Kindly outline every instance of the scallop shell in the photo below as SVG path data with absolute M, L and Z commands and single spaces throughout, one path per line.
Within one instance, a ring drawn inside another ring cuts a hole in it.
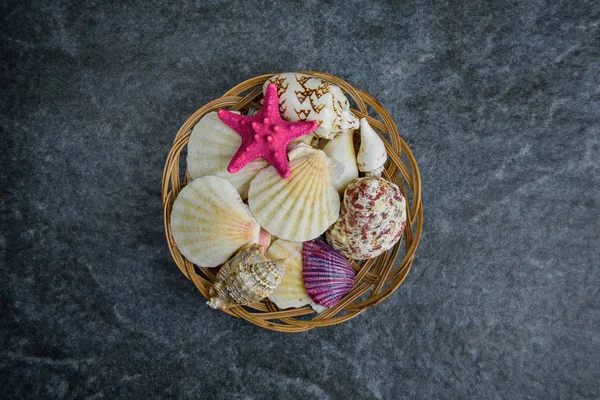
M 333 159 L 340 161 L 344 166 L 344 171 L 339 178 L 333 180 L 332 183 L 338 191 L 341 196 L 350 182 L 358 177 L 357 161 L 353 141 L 353 131 L 348 131 L 337 136 L 326 144 L 323 149 L 326 155 Z
M 248 244 L 241 249 L 231 260 L 224 264 L 217 275 L 215 284 L 210 288 L 208 305 L 213 308 L 222 310 L 235 306 L 252 304 L 260 301 L 270 295 L 280 282 L 285 271 L 285 265 L 284 260 L 270 260 L 265 257 L 263 247 L 258 244 Z
M 207 176 L 202 178 L 196 179 L 183 188 L 174 202 L 171 215 L 171 225 L 173 237 L 179 250 L 188 260 L 202 267 L 215 267 L 223 263 L 237 251 L 240 247 L 249 242 L 258 242 L 260 227 L 251 214 L 248 208 L 242 201 L 235 187 L 225 179 L 214 176 Z
M 355 282 L 355 276 L 354 271 L 350 263 L 342 256 L 324 242 L 319 239 L 304 243 L 302 256 L 304 265 L 303 274 L 303 281 L 308 294 L 315 303 L 328 308 L 335 306 L 347 292 L 351 290 Z
M 279 105 L 281 116 L 290 121 L 309 121 L 316 120 L 320 122 L 319 128 L 314 132 L 317 136 L 329 139 L 342 132 L 353 129 L 357 129 L 359 125 L 357 117 L 352 114 L 347 98 L 339 87 L 329 82 L 313 76 L 297 73 L 281 73 L 273 76 L 264 83 L 263 94 L 270 83 L 277 85 L 279 98 Z
M 269 297 L 270 300 L 277 305 L 280 309 L 284 309 L 292 307 L 297 308 L 309 305 L 318 312 L 323 312 L 325 308 L 314 303 L 309 296 L 304 286 L 302 275 L 303 268 L 302 255 L 303 243 L 293 242 L 279 239 L 274 241 L 267 254 L 268 258 L 286 259 L 286 270 L 280 283 Z
M 367 176 L 380 176 L 384 168 L 384 165 L 388 157 L 384 142 L 381 138 L 371 127 L 366 119 L 362 118 L 360 121 L 361 131 L 361 144 L 357 159 L 359 170 Z
M 283 180 L 272 166 L 265 169 L 259 173 L 250 185 L 248 203 L 254 216 L 261 226 L 271 234 L 280 238 L 291 241 L 300 242 L 314 239 L 323 233 L 339 217 L 340 201 L 339 196 L 331 182 L 332 177 L 338 176 L 343 170 L 343 166 L 337 162 L 328 158 L 322 151 L 304 145 L 300 145 L 289 153 L 291 174 L 289 178 Z
M 187 166 L 190 176 L 195 179 L 210 175 L 219 176 L 231 182 L 240 193 L 242 199 L 247 198 L 248 189 L 251 181 L 261 169 L 270 165 L 265 159 L 256 159 L 234 174 L 228 173 L 227 168 L 233 156 L 238 149 L 242 142 L 240 135 L 220 120 L 215 112 L 210 112 L 201 119 L 194 127 L 188 145 Z
M 346 189 L 340 218 L 327 232 L 326 237 L 329 244 L 345 256 L 361 260 L 375 257 L 388 250 L 399 241 L 406 226 L 406 200 L 399 190 L 398 186 L 380 177 L 365 177 L 354 180 Z

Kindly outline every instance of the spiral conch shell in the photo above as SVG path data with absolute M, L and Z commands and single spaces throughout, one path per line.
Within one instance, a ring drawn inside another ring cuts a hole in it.
M 303 277 L 303 243 L 286 241 L 278 238 L 271 246 L 267 254 L 268 258 L 286 259 L 286 269 L 280 284 L 274 290 L 268 298 L 281 309 L 285 309 L 291 307 L 298 308 L 309 305 L 318 312 L 323 312 L 326 308 L 318 305 L 312 301 L 304 286 Z
M 388 250 L 399 241 L 406 226 L 406 200 L 396 185 L 380 177 L 365 177 L 354 180 L 346 189 L 340 218 L 327 232 L 326 237 L 329 244 L 345 256 L 360 260 L 372 258 Z
M 173 237 L 181 253 L 189 260 L 195 264 L 204 267 L 215 267 L 223 263 L 230 257 L 242 246 L 249 242 L 255 243 L 259 241 L 260 227 L 251 214 L 248 208 L 242 201 L 235 187 L 225 179 L 214 176 L 206 176 L 192 181 L 181 191 L 174 202 L 171 217 L 171 225 Z
M 239 305 L 249 305 L 260 301 L 270 295 L 280 282 L 285 272 L 285 259 L 270 260 L 265 257 L 263 246 L 256 244 L 247 244 L 233 258 L 223 265 L 217 276 L 214 285 L 210 288 L 208 305 L 213 308 L 222 310 Z
M 347 98 L 339 87 L 322 79 L 308 75 L 297 73 L 281 73 L 273 76 L 266 81 L 263 87 L 263 93 L 270 83 L 274 83 L 278 89 L 280 114 L 285 118 L 291 121 L 319 121 L 319 127 L 315 132 L 315 136 L 330 139 L 345 131 L 358 128 L 358 119 L 352 114 Z
M 252 213 L 260 225 L 272 235 L 282 239 L 297 242 L 301 242 L 313 239 L 324 233 L 327 228 L 336 221 L 339 215 L 340 203 L 340 198 L 331 181 L 342 173 L 344 167 L 340 163 L 327 157 L 322 151 L 301 144 L 289 153 L 291 177 L 283 180 L 272 166 L 261 171 L 250 184 L 248 203 Z
M 357 158 L 358 165 L 358 169 L 367 176 L 380 176 L 384 169 L 384 165 L 387 160 L 388 155 L 383 141 L 375 131 L 371 127 L 365 117 L 360 120 L 361 132 L 361 144 Z
M 187 165 L 189 175 L 194 179 L 210 175 L 218 176 L 231 182 L 240 193 L 242 199 L 247 198 L 248 189 L 251 181 L 261 169 L 270 166 L 268 162 L 261 158 L 252 161 L 235 174 L 228 173 L 227 166 L 243 141 L 240 135 L 220 120 L 215 112 L 210 112 L 201 119 L 194 127 L 188 144 Z

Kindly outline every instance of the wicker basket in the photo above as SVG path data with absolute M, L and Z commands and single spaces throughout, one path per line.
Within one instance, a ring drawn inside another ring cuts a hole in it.
M 353 113 L 360 118 L 365 117 L 373 128 L 382 134 L 389 156 L 383 177 L 397 184 L 407 199 L 407 223 L 403 238 L 390 250 L 373 259 L 360 262 L 350 260 L 356 272 L 356 283 L 352 290 L 334 307 L 318 315 L 309 307 L 280 310 L 268 299 L 252 306 L 236 307 L 223 311 L 229 314 L 246 320 L 261 327 L 281 332 L 301 332 L 317 327 L 334 325 L 351 319 L 384 300 L 400 286 L 410 270 L 422 231 L 423 212 L 421 198 L 421 185 L 419 171 L 415 158 L 406 143 L 400 136 L 392 118 L 380 103 L 367 93 L 334 76 L 311 71 L 306 73 L 329 81 L 340 87 L 354 104 Z M 180 128 L 167 158 L 162 180 L 162 198 L 164 209 L 164 224 L 168 245 L 173 258 L 182 273 L 193 282 L 202 295 L 207 298 L 211 286 L 215 279 L 218 268 L 211 269 L 197 267 L 181 255 L 173 239 L 170 224 L 170 216 L 174 200 L 187 182 L 180 175 L 180 154 L 188 142 L 194 125 L 206 114 L 223 108 L 245 111 L 251 107 L 258 110 L 262 96 L 262 85 L 273 74 L 269 74 L 250 79 L 232 88 L 222 97 L 206 104 L 191 115 Z M 357 151 L 360 144 L 360 135 L 356 133 L 354 138 Z M 401 250 L 404 256 L 400 259 Z

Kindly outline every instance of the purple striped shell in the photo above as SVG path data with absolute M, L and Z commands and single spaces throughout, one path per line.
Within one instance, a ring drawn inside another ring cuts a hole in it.
M 303 280 L 305 288 L 309 296 L 317 304 L 329 308 L 335 306 L 346 293 L 351 290 L 355 282 L 355 276 L 353 268 L 345 258 L 324 242 L 321 240 L 317 239 L 304 243 L 302 256 L 303 260 Z

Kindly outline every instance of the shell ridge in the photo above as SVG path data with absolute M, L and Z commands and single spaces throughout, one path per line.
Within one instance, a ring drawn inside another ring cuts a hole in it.
M 259 213 L 264 210 L 265 207 L 269 206 L 269 203 L 274 202 L 285 196 L 283 189 L 287 185 L 294 187 L 297 183 L 298 179 L 292 174 L 287 181 L 283 179 L 278 175 L 272 175 L 270 183 L 262 186 L 258 184 L 252 191 L 252 203 L 255 206 L 250 206 L 254 213 Z M 293 172 L 292 166 L 290 166 L 291 171 Z M 256 206 L 257 203 L 263 206 Z M 272 217 L 272 212 L 268 216 Z
M 281 229 L 286 224 L 291 223 L 295 224 L 298 219 L 294 221 L 289 217 L 292 211 L 296 210 L 300 207 L 305 206 L 306 202 L 306 197 L 302 198 L 300 197 L 301 201 L 297 201 L 286 204 L 286 208 L 281 210 L 284 214 L 283 217 L 278 219 L 277 222 L 276 229 Z M 294 176 L 295 180 L 292 190 L 288 192 L 286 196 L 287 198 L 291 197 L 295 194 L 299 193 L 304 192 L 305 187 L 312 184 L 312 181 L 305 179 L 300 179 L 308 173 L 308 168 L 302 168 L 299 175 Z M 294 231 L 294 225 L 291 230 Z
M 274 193 L 280 191 L 280 187 L 284 185 L 284 182 L 273 179 L 268 181 L 264 181 L 260 179 L 268 172 L 266 171 L 274 167 L 269 167 L 259 173 L 255 179 L 250 185 L 249 194 L 249 203 L 252 211 L 260 211 L 269 203 L 267 199 L 274 196 Z M 259 204 L 262 202 L 264 203 L 263 207 L 257 206 L 252 204 Z
M 277 187 L 272 189 L 271 192 L 279 191 L 271 199 L 270 202 L 265 201 L 264 197 L 255 199 L 258 202 L 263 199 L 263 207 L 254 209 L 255 214 L 262 211 L 268 206 L 271 201 L 275 205 L 281 198 L 288 198 L 302 189 L 308 181 L 300 179 L 308 172 L 306 168 L 297 169 L 306 164 L 305 157 L 296 160 L 290 167 L 292 173 L 287 182 L 278 175 L 271 176 Z M 264 217 L 269 221 L 263 225 L 267 228 L 276 231 L 282 227 L 280 226 L 288 220 L 290 209 L 295 204 L 285 204 L 285 207 L 275 208 L 274 206 Z M 287 187 L 288 191 L 282 190 Z M 302 185 L 299 189 L 297 185 Z M 254 203 L 254 196 L 252 198 Z
M 303 250 L 303 260 L 304 264 L 303 279 L 308 294 L 315 303 L 328 308 L 333 307 L 354 286 L 355 278 L 354 271 L 348 260 L 345 259 L 332 248 L 322 241 L 318 239 L 305 243 Z
M 283 180 L 270 168 L 261 171 L 250 185 L 249 194 L 249 203 L 252 213 L 260 225 L 271 234 L 285 240 L 301 242 L 313 239 L 325 232 L 329 226 L 336 221 L 339 211 L 339 195 L 330 182 L 328 158 L 322 151 L 306 146 L 294 148 L 290 154 L 290 165 L 291 175 L 288 180 Z M 326 198 L 334 195 L 335 199 Z
M 226 261 L 239 248 L 258 236 L 260 228 L 249 212 L 242 203 L 238 193 L 233 184 L 223 178 L 208 176 L 194 180 L 185 186 L 174 201 L 171 217 L 171 225 L 173 238 L 177 247 L 183 256 L 195 264 L 207 267 L 215 267 Z M 215 192 L 216 187 L 222 189 L 219 197 Z
M 318 199 L 320 194 L 321 189 L 323 185 L 315 185 L 316 179 L 309 182 L 308 178 L 307 180 L 304 180 L 305 185 L 301 188 L 304 190 L 304 188 L 308 183 L 309 187 L 307 189 L 308 193 L 303 197 L 300 198 L 301 201 L 297 201 L 294 205 L 290 212 L 290 213 L 298 209 L 300 217 L 293 220 L 293 225 L 289 229 L 293 231 L 301 231 L 300 226 L 302 225 L 306 226 L 307 220 L 304 214 L 314 212 L 314 207 L 309 207 L 307 204 L 309 198 L 314 198 Z M 307 168 L 304 169 L 304 174 L 309 174 L 310 170 Z M 313 159 L 313 162 L 308 162 L 312 166 L 316 164 Z M 318 189 L 319 193 L 315 193 Z

